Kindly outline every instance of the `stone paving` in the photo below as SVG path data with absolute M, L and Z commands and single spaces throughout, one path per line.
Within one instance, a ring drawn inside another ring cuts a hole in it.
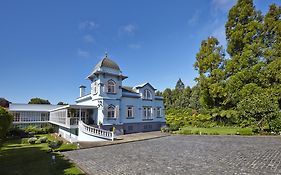
M 105 146 L 119 144 L 144 140 L 154 139 L 157 138 L 169 136 L 170 134 L 159 132 L 161 131 L 154 131 L 152 132 L 147 132 L 141 133 L 129 134 L 117 136 L 117 138 L 113 141 L 108 141 L 90 142 L 79 142 L 79 147 L 83 149 L 84 148 L 89 148 Z
M 275 174 L 281 174 L 281 137 L 265 137 L 253 136 L 249 137 L 235 136 L 180 136 L 170 136 L 149 140 L 120 144 L 66 152 L 62 153 L 65 155 L 79 166 L 85 173 L 101 175 L 106 174 L 114 175 L 118 174 L 129 175 L 134 174 L 147 175 L 180 174 L 184 175 L 189 174 Z

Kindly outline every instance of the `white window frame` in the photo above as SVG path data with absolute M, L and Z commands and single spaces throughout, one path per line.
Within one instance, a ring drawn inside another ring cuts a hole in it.
M 156 110 L 156 117 L 160 118 L 161 116 L 161 107 L 157 107 Z
M 134 118 L 134 107 L 132 106 L 127 106 L 127 118 Z
M 107 118 L 116 118 L 115 113 L 115 106 L 114 105 L 110 105 L 107 110 Z
M 147 120 L 148 119 L 153 119 L 152 116 L 152 107 L 146 106 L 144 107 L 143 108 L 143 119 Z
M 144 92 L 144 99 L 151 100 L 152 98 L 152 93 L 149 89 L 145 89 Z
M 107 93 L 116 93 L 116 85 L 115 81 L 111 80 L 108 80 L 107 85 Z

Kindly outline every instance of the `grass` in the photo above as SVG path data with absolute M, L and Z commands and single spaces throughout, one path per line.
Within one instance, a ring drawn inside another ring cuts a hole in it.
M 59 175 L 63 174 L 68 175 L 81 175 L 83 174 L 75 165 L 64 158 L 61 154 L 57 152 L 53 153 L 48 153 L 48 147 L 47 143 L 35 144 L 22 143 L 21 138 L 16 140 L 9 140 L 3 143 L 0 149 L 0 166 L 1 174 L 10 175 L 20 175 L 24 174 L 33 175 Z M 77 148 L 72 144 L 63 144 L 61 150 L 62 151 Z M 56 156 L 56 163 L 52 165 L 51 158 L 52 154 Z M 55 140 L 54 136 L 48 135 L 43 135 L 48 137 L 49 140 Z
M 210 135 L 252 135 L 253 133 L 251 128 L 247 128 L 231 127 L 220 127 L 206 128 L 202 128 L 192 127 L 188 126 L 188 127 L 181 128 L 181 130 L 175 132 L 175 133 L 180 134 L 193 134 Z

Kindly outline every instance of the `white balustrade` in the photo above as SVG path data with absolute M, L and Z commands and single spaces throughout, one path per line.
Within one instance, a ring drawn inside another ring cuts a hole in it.
M 114 133 L 110 131 L 101 129 L 100 128 L 96 128 L 92 126 L 86 125 L 83 121 L 79 121 L 79 129 L 81 129 L 81 131 L 90 135 L 95 136 L 102 138 L 109 139 L 113 141 L 114 139 Z

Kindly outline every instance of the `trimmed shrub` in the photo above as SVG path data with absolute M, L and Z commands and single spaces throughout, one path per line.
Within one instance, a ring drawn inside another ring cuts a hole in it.
M 41 137 L 37 140 L 41 142 L 39 143 L 46 143 L 48 140 L 48 138 L 44 136 L 42 137 Z
M 167 126 L 163 126 L 162 128 L 161 126 L 161 132 L 170 132 L 170 130 Z
M 36 137 L 32 137 L 28 139 L 28 143 L 31 144 L 35 144 L 37 140 L 37 138 Z
M 23 130 L 26 131 L 24 132 L 31 134 L 31 135 L 38 134 L 44 134 L 53 133 L 54 131 L 54 129 L 50 126 L 49 126 L 42 128 L 38 128 L 35 126 L 29 125 L 31 126 L 29 126 Z
M 172 124 L 169 126 L 169 130 L 172 131 L 178 131 L 180 127 L 180 126 L 176 124 Z
M 29 138 L 22 138 L 21 141 L 22 144 L 28 144 L 29 142 L 28 143 Z
M 48 143 L 48 146 L 52 149 L 54 150 L 55 149 L 59 148 L 63 143 L 63 141 L 59 140 L 55 140 L 57 141 L 52 141 Z
M 41 142 L 38 138 L 35 143 L 36 144 L 41 144 Z

